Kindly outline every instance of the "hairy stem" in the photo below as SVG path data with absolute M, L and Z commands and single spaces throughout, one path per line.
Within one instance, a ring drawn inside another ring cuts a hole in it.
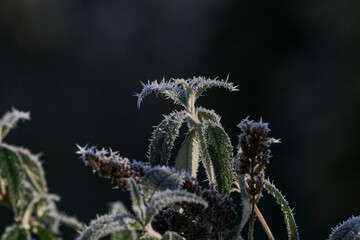
M 255 209 L 255 214 L 256 214 L 266 233 L 269 239 L 270 240 L 275 240 L 275 239 L 270 229 L 265 220 L 256 204 L 255 203 L 254 211 Z
M 2 195 L 6 195 L 6 190 L 5 183 L 4 179 L 0 177 L 0 187 L 1 193 Z
M 162 235 L 157 232 L 152 228 L 151 224 L 149 224 L 145 226 L 145 229 L 151 237 L 155 237 L 154 238 L 159 240 L 162 239 Z
M 253 239 L 253 235 L 254 221 L 255 213 L 254 215 L 255 204 L 253 201 L 252 205 L 251 214 L 249 222 L 249 228 L 248 239 L 251 240 Z

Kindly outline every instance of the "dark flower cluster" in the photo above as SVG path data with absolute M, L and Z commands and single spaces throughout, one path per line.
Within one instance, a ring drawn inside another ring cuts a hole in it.
M 278 143 L 281 141 L 267 136 L 270 131 L 268 124 L 261 121 L 259 122 L 255 122 L 247 118 L 242 120 L 238 126 L 241 130 L 241 134 L 239 136 L 238 154 L 234 163 L 235 172 L 246 176 L 246 192 L 251 195 L 253 203 L 257 203 L 260 199 L 264 184 L 264 170 L 269 161 L 271 152 L 269 148 L 272 143 Z
M 131 161 L 126 158 L 120 157 L 118 153 L 110 150 L 110 152 L 104 149 L 98 150 L 94 147 L 82 147 L 78 146 L 79 150 L 77 153 L 81 155 L 81 159 L 83 160 L 86 165 L 92 166 L 94 172 L 98 172 L 99 176 L 107 178 L 110 178 L 112 182 L 116 182 L 117 186 L 122 189 L 127 189 L 127 178 L 132 177 L 138 182 L 140 182 L 142 178 L 150 168 L 150 166 L 144 163 L 135 161 Z
M 214 190 L 208 189 L 201 189 L 197 182 L 189 179 L 185 181 L 182 187 L 183 189 L 202 197 L 208 204 L 208 208 L 204 209 L 200 204 L 181 203 L 180 205 L 184 211 L 182 213 L 174 212 L 173 208 L 167 209 L 155 218 L 152 224 L 155 230 L 162 232 L 173 230 L 183 234 L 183 238 L 196 240 L 209 239 L 214 234 L 219 232 L 228 233 L 226 228 L 237 216 L 237 214 L 231 198 L 227 196 L 222 197 L 222 195 Z M 214 229 L 212 230 L 209 226 L 210 226 Z M 183 229 L 177 229 L 181 227 Z M 184 225 L 185 221 L 187 224 Z

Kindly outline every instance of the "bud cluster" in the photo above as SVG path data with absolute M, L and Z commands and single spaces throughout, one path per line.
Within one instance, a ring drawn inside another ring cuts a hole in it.
M 252 203 L 256 203 L 259 201 L 264 185 L 264 171 L 266 166 L 269 162 L 271 152 L 269 148 L 272 143 L 279 143 L 280 141 L 276 139 L 267 137 L 270 130 L 267 123 L 262 122 L 262 120 L 255 122 L 247 118 L 242 120 L 238 126 L 241 130 L 241 134 L 239 136 L 238 153 L 234 163 L 235 173 L 242 175 L 245 180 L 247 193 L 252 196 Z

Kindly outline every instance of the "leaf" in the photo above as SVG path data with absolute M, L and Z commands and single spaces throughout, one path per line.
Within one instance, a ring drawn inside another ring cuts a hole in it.
M 122 230 L 117 232 L 113 235 L 112 240 L 135 240 L 137 238 L 136 233 L 135 231 L 129 230 Z
M 190 85 L 191 93 L 188 98 L 193 98 L 195 102 L 196 100 L 206 89 L 214 87 L 221 87 L 227 89 L 231 91 L 238 91 L 237 87 L 233 85 L 233 83 L 228 82 L 228 79 L 224 80 L 211 79 L 209 78 L 207 79 L 203 77 L 195 77 L 191 80 Z
M 146 211 L 145 225 L 150 224 L 153 218 L 154 217 L 163 209 L 173 204 L 183 202 L 200 204 L 207 208 L 208 205 L 207 202 L 200 197 L 192 193 L 182 190 L 167 190 L 160 192 L 156 193 L 147 206 Z
M 79 231 L 83 231 L 84 229 L 84 224 L 78 221 L 75 217 L 71 217 L 59 212 L 54 202 L 50 200 L 50 203 L 46 206 L 45 206 L 43 210 L 45 212 L 43 213 L 45 221 L 51 226 L 51 230 L 56 233 L 59 231 L 59 227 L 60 223 L 61 223 L 69 227 Z
M 22 161 L 24 170 L 26 174 L 27 177 L 38 193 L 46 193 L 49 191 L 48 190 L 45 178 L 45 174 L 43 169 L 42 164 L 39 159 L 39 157 L 33 154 L 27 149 L 20 147 L 15 146 L 6 144 L 1 144 L 6 147 L 12 151 L 18 154 Z
M 6 228 L 5 232 L 2 237 L 1 240 L 31 240 L 29 231 L 25 229 L 20 225 L 15 225 L 15 224 Z
M 210 121 L 204 121 L 201 130 L 204 137 L 208 153 L 211 159 L 212 164 L 213 164 L 216 177 L 216 181 L 218 186 L 219 192 L 223 195 L 229 195 L 231 190 L 231 186 L 233 181 L 233 173 L 232 175 L 233 167 L 233 149 L 230 140 L 228 136 L 225 132 L 222 127 Z
M 208 181 L 210 182 L 208 183 L 216 183 L 214 168 L 211 158 L 207 149 L 207 146 L 204 134 L 203 135 L 200 131 L 199 138 L 201 147 L 200 150 L 200 155 L 203 166 L 204 166 Z
M 220 124 L 220 120 L 221 118 L 220 116 L 216 114 L 214 110 L 209 110 L 205 108 L 199 107 L 197 108 L 196 109 L 197 115 L 200 121 L 210 120 L 211 121 L 215 123 Z
M 166 232 L 161 240 L 184 240 L 184 238 L 179 235 L 175 232 Z
M 103 215 L 94 220 L 91 221 L 90 225 L 85 228 L 85 230 L 81 232 L 77 240 L 96 240 L 106 236 L 114 234 L 120 231 L 127 230 L 131 230 L 131 223 L 135 221 L 134 217 L 129 214 L 122 214 L 110 213 L 112 214 Z
M 183 169 L 190 173 L 192 177 L 196 178 L 198 169 L 200 150 L 201 148 L 200 141 L 197 135 L 197 131 L 195 130 L 191 130 L 187 135 L 179 151 L 175 161 L 175 167 L 178 171 Z
M 360 216 L 354 217 L 354 216 L 343 222 L 334 228 L 333 227 L 332 232 L 329 237 L 329 240 L 360 240 Z
M 22 224 L 26 229 L 30 229 L 30 223 L 29 225 L 31 215 L 32 215 L 35 205 L 43 200 L 48 201 L 52 200 L 59 201 L 60 199 L 60 197 L 56 195 L 48 194 L 39 194 L 41 195 L 37 195 L 27 206 L 22 218 Z
M 153 92 L 157 95 L 158 93 L 165 95 L 165 97 L 172 99 L 174 103 L 179 104 L 183 106 L 185 106 L 185 94 L 184 89 L 181 85 L 181 83 L 175 80 L 171 79 L 170 81 L 165 81 L 164 79 L 159 83 L 156 81 L 146 83 L 148 84 L 141 83 L 143 87 L 142 92 L 134 95 L 138 97 L 138 100 L 137 105 L 139 109 L 144 98 L 148 95 Z
M 162 166 L 164 167 L 157 167 L 153 168 L 146 173 L 144 177 L 142 177 L 140 184 L 141 192 L 142 192 L 146 202 L 150 200 L 156 192 L 163 191 L 167 189 L 176 190 L 174 189 L 179 189 L 182 185 L 187 174 L 183 172 L 178 172 L 168 167 Z
M 145 218 L 145 206 L 142 194 L 141 193 L 138 186 L 137 187 L 136 181 L 132 178 L 128 178 L 128 184 L 131 196 L 132 204 L 132 208 L 139 220 L 143 223 Z
M 10 131 L 11 129 L 15 128 L 18 121 L 23 120 L 29 120 L 30 118 L 30 114 L 29 112 L 25 112 L 19 111 L 13 108 L 11 112 L 6 112 L 0 121 L 0 144 L 5 137 Z
M 164 120 L 157 126 L 152 135 L 152 138 L 149 147 L 148 153 L 151 166 L 162 165 L 168 165 L 168 160 L 169 160 L 174 143 L 179 134 L 179 130 L 187 115 L 185 111 L 181 111 L 179 112 L 175 111 L 169 115 L 165 116 Z
M 24 209 L 24 184 L 25 176 L 21 161 L 16 153 L 5 147 L 0 146 L 0 176 L 5 180 L 5 184 L 7 188 L 9 199 L 13 208 L 15 214 L 15 218 L 18 220 L 20 219 L 23 213 Z
M 287 229 L 288 235 L 289 240 L 298 240 L 299 236 L 297 231 L 297 227 L 295 221 L 292 211 L 289 206 L 288 202 L 286 201 L 284 197 L 278 189 L 272 184 L 268 181 L 266 181 L 264 185 L 264 187 L 267 191 L 269 194 L 273 195 L 276 199 L 278 204 L 280 205 L 283 212 Z
M 58 238 L 49 231 L 46 227 L 41 225 L 37 225 L 36 227 L 37 231 L 37 235 L 39 239 L 40 240 L 58 240 Z

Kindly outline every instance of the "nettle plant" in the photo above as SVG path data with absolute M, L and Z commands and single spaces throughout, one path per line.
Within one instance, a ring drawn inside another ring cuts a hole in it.
M 168 81 L 143 83 L 143 90 L 137 95 L 139 108 L 145 97 L 151 93 L 164 95 L 183 107 L 182 111 L 175 111 L 165 116 L 153 132 L 147 156 L 148 162 L 140 162 L 121 157 L 117 151 L 78 146 L 77 152 L 86 165 L 90 165 L 101 177 L 109 178 L 119 189 L 130 191 L 132 205 L 130 211 L 120 202 L 113 203 L 110 212 L 91 221 L 89 225 L 85 225 L 74 218 L 66 216 L 58 211 L 55 204 L 59 197 L 48 192 L 43 169 L 38 156 L 25 149 L 3 143 L 3 139 L 20 119 L 29 119 L 29 114 L 15 110 L 5 114 L 0 123 L 0 203 L 13 211 L 15 216 L 15 223 L 4 230 L 1 240 L 60 239 L 59 225 L 62 223 L 79 232 L 77 240 L 111 239 L 116 240 L 178 240 L 182 239 L 195 240 L 211 239 L 228 240 L 240 240 L 247 231 L 247 239 L 254 239 L 254 224 L 257 217 L 270 240 L 275 238 L 256 204 L 261 200 L 263 188 L 276 199 L 284 215 L 286 229 L 290 240 L 300 239 L 292 211 L 284 197 L 276 187 L 266 179 L 264 170 L 269 161 L 271 144 L 281 142 L 268 136 L 269 130 L 268 124 L 262 121 L 256 122 L 247 118 L 242 120 L 238 126 L 240 130 L 236 154 L 234 153 L 231 141 L 220 122 L 220 117 L 214 111 L 195 106 L 196 100 L 210 87 L 222 87 L 235 92 L 238 88 L 226 80 L 207 79 L 200 77 L 191 79 L 172 79 Z M 353 217 L 334 228 L 328 240 L 349 240 L 360 239 L 360 217 Z M 188 130 L 185 139 L 176 155 L 174 166 L 169 166 L 169 161 L 175 141 L 183 124 L 187 124 Z M 206 180 L 200 184 L 197 176 L 200 161 L 206 172 Z M 235 194 L 240 194 L 242 202 L 235 204 L 231 197 Z M 237 214 L 236 205 L 241 206 L 241 213 Z M 243 230 L 248 224 L 248 231 Z

